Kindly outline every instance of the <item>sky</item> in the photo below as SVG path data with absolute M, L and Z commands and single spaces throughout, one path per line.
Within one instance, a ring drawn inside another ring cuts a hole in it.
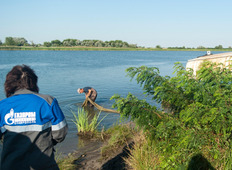
M 232 45 L 232 12 L 231 8 L 232 4 L 231 0 L 162 0 L 80 0 L 0 0 L 0 41 L 5 42 L 5 37 L 23 37 L 30 43 L 42 44 L 47 41 L 58 40 L 62 41 L 69 38 L 83 40 L 87 39 L 107 41 L 114 40 L 119 40 L 145 47 L 154 47 L 158 45 L 162 47 L 197 47 L 201 46 L 208 47 L 214 47 L 220 45 L 226 48 Z

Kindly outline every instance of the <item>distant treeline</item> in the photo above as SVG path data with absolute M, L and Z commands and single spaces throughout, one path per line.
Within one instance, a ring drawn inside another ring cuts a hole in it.
M 84 47 L 101 47 L 120 48 L 144 48 L 146 47 L 137 46 L 137 44 L 130 44 L 124 41 L 120 40 L 105 41 L 97 40 L 81 40 L 83 41 L 76 39 L 66 39 L 62 41 L 58 40 L 53 40 L 49 42 L 48 41 L 43 43 L 44 44 L 37 44 L 32 41 L 30 41 L 30 44 L 25 38 L 11 37 L 7 37 L 6 36 L 4 44 L 0 39 L 0 46 L 16 46 L 20 47 L 24 46 L 39 47 L 75 47 L 79 46 Z M 163 49 L 163 50 L 167 49 L 171 50 L 174 49 L 178 50 L 199 49 L 213 49 L 217 50 L 224 49 L 232 49 L 231 45 L 227 48 L 225 48 L 221 45 L 216 46 L 214 47 L 210 47 L 198 46 L 197 48 L 191 47 L 184 47 L 186 46 L 178 47 L 162 47 L 159 45 L 154 46 L 156 47 L 150 47 L 146 48 L 147 49 Z
M 53 40 L 50 42 L 45 42 L 42 44 L 35 44 L 34 42 L 28 43 L 28 41 L 24 38 L 11 37 L 7 37 L 6 36 L 5 41 L 3 44 L 0 40 L 0 45 L 11 46 L 29 46 L 38 47 L 42 46 L 47 47 L 72 47 L 76 46 L 95 47 L 115 47 L 120 48 L 118 47 L 127 48 L 137 48 L 137 45 L 135 44 L 130 44 L 121 40 L 108 41 L 94 40 L 83 40 L 83 41 L 76 39 L 66 39 L 62 41 L 58 40 Z
M 219 46 L 211 47 L 198 46 L 196 49 L 223 49 L 223 46 L 221 45 L 217 45 Z M 183 46 L 184 47 L 168 47 L 168 49 L 194 49 L 196 48 L 191 48 Z M 232 47 L 231 46 L 227 48 L 231 49 Z

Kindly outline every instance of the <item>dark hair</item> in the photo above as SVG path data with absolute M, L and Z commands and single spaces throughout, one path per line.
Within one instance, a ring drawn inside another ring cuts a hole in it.
M 6 80 L 4 85 L 5 87 L 6 98 L 7 97 L 8 97 L 15 93 L 15 91 L 19 90 L 20 89 L 26 89 L 30 90 L 34 92 L 39 92 L 39 87 L 38 89 L 37 82 L 38 78 L 34 71 L 29 66 L 25 65 L 17 65 L 12 68 L 12 69 L 6 76 Z

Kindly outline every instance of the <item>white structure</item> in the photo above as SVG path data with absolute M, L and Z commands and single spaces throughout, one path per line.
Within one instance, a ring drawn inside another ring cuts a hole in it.
M 211 51 L 207 51 L 207 55 L 211 55 Z
M 195 58 L 195 59 L 188 60 L 187 64 L 186 65 L 186 69 L 191 68 L 193 69 L 194 73 L 195 76 L 196 74 L 196 72 L 199 68 L 202 62 L 207 61 L 209 61 L 214 62 L 218 64 L 221 63 L 225 65 L 226 67 L 231 64 L 232 64 L 232 52 L 224 53 L 217 54 L 211 55 L 211 51 L 209 55 L 208 56 L 208 52 L 207 50 L 207 55 Z

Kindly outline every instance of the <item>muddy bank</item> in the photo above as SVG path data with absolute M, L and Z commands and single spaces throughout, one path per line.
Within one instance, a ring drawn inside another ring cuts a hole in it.
M 78 134 L 79 138 L 82 142 L 82 147 L 80 147 L 75 151 L 71 153 L 64 159 L 60 162 L 58 161 L 61 170 L 71 169 L 86 170 L 114 170 L 129 169 L 123 159 L 129 156 L 129 150 L 131 150 L 127 148 L 132 148 L 133 144 L 133 138 L 137 132 L 135 129 L 135 124 L 132 122 L 128 122 L 124 124 L 117 125 L 110 129 L 106 132 L 101 132 L 94 135 L 91 133 L 83 133 L 85 134 L 80 133 Z
M 121 170 L 128 169 L 128 168 L 123 158 L 127 157 L 129 153 L 128 147 L 130 147 L 134 144 L 131 141 L 130 145 L 126 144 L 112 151 L 111 150 L 109 154 L 108 152 L 106 157 L 104 154 L 103 158 L 101 154 L 101 149 L 105 144 L 105 143 L 97 141 L 95 141 L 88 144 L 79 150 L 68 155 L 68 157 L 72 157 L 73 158 L 73 162 L 71 163 L 75 165 L 75 166 L 76 167 L 71 169 L 86 170 Z

